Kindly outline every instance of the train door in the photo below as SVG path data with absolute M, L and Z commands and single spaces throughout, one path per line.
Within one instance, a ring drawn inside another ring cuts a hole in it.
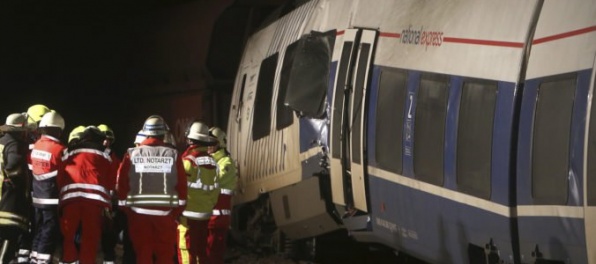
M 349 29 L 344 32 L 341 54 L 338 64 L 332 104 L 331 145 L 331 155 L 330 159 L 333 199 L 335 203 L 351 206 L 362 211 L 368 211 L 366 191 L 367 187 L 365 134 L 367 121 L 366 116 L 367 93 L 369 82 L 369 76 L 373 58 L 375 44 L 378 32 L 373 30 L 359 29 Z
M 243 166 L 238 166 L 238 191 L 234 196 L 235 202 L 240 203 L 254 198 L 246 194 L 245 189 L 249 184 L 249 177 L 244 177 L 242 169 L 246 163 L 246 156 L 247 144 L 251 140 L 249 131 L 251 120 L 251 112 L 254 104 L 257 78 L 259 70 L 259 65 L 251 65 L 240 70 L 241 72 L 239 83 L 236 83 L 239 87 L 234 90 L 237 92 L 232 99 L 232 104 L 228 124 L 227 135 L 229 150 L 233 157 L 237 157 L 235 161 L 237 164 L 243 164 Z
M 586 233 L 586 249 L 593 249 L 588 251 L 588 259 L 589 263 L 596 263 L 596 225 L 593 224 L 596 223 L 596 100 L 594 100 L 594 96 L 596 79 L 596 57 L 595 55 L 590 88 L 591 100 L 590 118 L 588 134 L 587 161 L 587 169 L 584 192 L 586 198 L 584 199 L 585 211 L 585 217 L 584 221 Z
M 244 90 L 246 83 L 247 73 L 243 73 L 240 85 L 240 91 L 236 98 L 236 102 L 232 104 L 232 110 L 230 114 L 228 129 L 228 144 L 235 147 L 237 149 L 229 150 L 235 153 L 239 153 L 239 137 L 242 131 L 243 119 L 244 108 Z

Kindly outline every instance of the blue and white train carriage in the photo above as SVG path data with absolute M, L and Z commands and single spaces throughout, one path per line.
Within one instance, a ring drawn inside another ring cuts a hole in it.
M 431 263 L 596 263 L 596 108 L 593 103 L 596 49 L 596 0 L 553 1 L 311 0 L 255 33 L 248 41 L 241 61 L 233 96 L 228 127 L 229 147 L 239 166 L 240 184 L 235 200 L 239 222 L 257 223 L 271 212 L 272 222 L 290 239 L 314 237 L 339 229 L 347 229 L 357 241 L 379 243 Z M 244 225 L 240 229 L 247 231 L 252 227 Z

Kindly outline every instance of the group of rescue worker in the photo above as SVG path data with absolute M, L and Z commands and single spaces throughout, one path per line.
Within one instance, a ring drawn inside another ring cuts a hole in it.
M 134 141 L 134 146 L 128 149 L 121 159 L 110 149 L 115 140 L 114 131 L 106 124 L 75 127 L 68 136 L 67 142 L 61 142 L 65 127 L 64 118 L 57 112 L 39 103 L 28 108 L 27 112 L 8 114 L 4 125 L 0 126 L 0 260 L 4 263 L 53 263 L 53 254 L 58 253 L 61 263 L 96 263 L 100 248 L 104 263 L 115 263 L 115 248 L 119 240 L 123 246 L 123 263 L 136 263 L 223 264 L 226 247 L 226 238 L 231 222 L 232 196 L 236 186 L 237 178 L 235 165 L 226 149 L 226 133 L 218 127 L 210 127 L 196 120 L 185 130 L 186 150 L 180 154 L 174 137 L 164 119 L 158 115 L 148 116 Z

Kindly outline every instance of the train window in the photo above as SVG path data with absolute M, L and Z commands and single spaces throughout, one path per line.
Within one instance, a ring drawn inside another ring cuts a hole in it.
M 294 55 L 286 93 L 283 104 L 287 105 L 298 112 L 303 116 L 314 118 L 321 118 L 325 115 L 326 96 L 329 84 L 329 78 L 331 58 L 336 34 L 335 30 L 326 32 L 312 32 L 300 39 Z
M 295 55 L 296 49 L 299 43 L 298 41 L 289 45 L 286 49 L 282 65 L 278 95 L 277 100 L 277 106 L 276 129 L 279 130 L 287 127 L 293 123 L 293 112 L 289 107 L 284 104 L 286 93 L 289 82 L 292 65 Z
M 423 181 L 440 186 L 443 186 L 444 148 L 444 139 L 449 85 L 449 78 L 443 75 L 427 74 L 423 74 L 421 78 L 416 101 L 414 132 L 414 171 L 417 178 Z
M 279 53 L 275 53 L 262 61 L 259 73 L 257 84 L 257 88 L 254 105 L 252 132 L 252 136 L 253 140 L 257 140 L 270 134 L 271 118 L 271 108 L 272 94 L 274 82 L 275 72 L 277 66 Z
M 404 71 L 385 69 L 381 70 L 378 98 L 378 102 L 376 108 L 376 131 L 375 154 L 378 167 L 398 174 L 402 174 L 402 157 L 404 110 L 407 91 L 407 73 Z
M 557 204 L 562 205 L 566 204 L 568 195 L 568 180 L 569 163 L 570 131 L 573 105 L 574 101 L 576 81 L 576 75 L 566 75 L 561 78 L 547 80 L 541 83 L 538 89 L 533 131 L 532 158 L 532 193 L 535 204 Z
M 490 199 L 491 183 L 491 161 L 492 143 L 493 125 L 497 94 L 497 83 L 493 82 L 477 80 L 472 80 L 468 81 L 464 81 L 461 98 L 458 128 L 457 149 L 457 185 L 459 190 L 465 193 L 486 199 Z
M 596 100 L 594 94 L 594 85 L 592 88 L 593 93 L 592 97 L 592 101 L 590 113 L 590 119 L 588 140 L 587 175 L 587 201 L 589 206 L 596 206 Z M 596 81 L 596 72 L 592 79 Z

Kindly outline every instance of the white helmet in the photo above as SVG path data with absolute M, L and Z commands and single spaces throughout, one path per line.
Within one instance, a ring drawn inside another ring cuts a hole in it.
M 209 127 L 206 125 L 200 122 L 193 122 L 192 124 L 186 132 L 186 136 L 187 138 L 204 142 L 215 142 L 215 138 L 211 137 L 209 134 Z
M 5 125 L 1 126 L 0 130 L 5 131 L 24 131 L 26 127 L 27 123 L 27 119 L 25 115 L 20 113 L 14 113 L 9 115 L 8 115 L 6 119 Z
M 147 137 L 143 132 L 142 130 L 139 130 L 135 138 L 134 143 L 135 144 L 139 144 L 144 141 Z
M 56 127 L 62 129 L 64 129 L 65 125 L 65 122 L 62 116 L 58 113 L 54 111 L 52 111 L 43 115 L 39 125 L 40 128 L 47 127 Z
M 167 126 L 164 120 L 161 116 L 157 115 L 153 115 L 146 119 L 146 120 L 141 131 L 142 134 L 146 136 L 158 136 L 165 135 L 167 131 Z
M 221 128 L 217 127 L 213 127 L 209 129 L 209 132 L 211 136 L 216 138 L 218 142 L 219 147 L 224 148 L 226 148 L 226 144 L 227 138 L 226 134 Z

